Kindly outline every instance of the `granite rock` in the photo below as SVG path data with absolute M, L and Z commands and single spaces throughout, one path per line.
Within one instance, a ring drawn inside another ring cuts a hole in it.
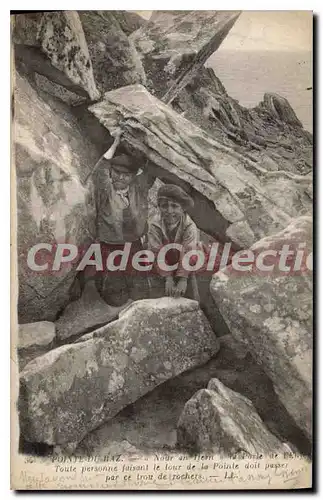
M 16 16 L 13 31 L 13 40 L 16 44 L 16 49 L 19 59 L 27 59 L 27 65 L 35 71 L 48 77 L 52 76 L 57 83 L 71 87 L 79 93 L 93 100 L 99 99 L 100 94 L 96 87 L 92 69 L 92 64 L 79 15 L 76 11 L 58 11 L 30 14 L 21 14 Z
M 177 431 L 177 441 L 180 447 L 187 448 L 197 452 L 209 451 L 219 456 L 234 455 L 253 456 L 257 454 L 281 453 L 291 451 L 288 445 L 283 443 L 267 429 L 249 399 L 230 389 L 217 379 L 211 379 L 206 389 L 201 389 L 186 403 L 178 422 Z
M 14 145 L 17 185 L 17 201 L 18 219 L 17 236 L 19 295 L 18 307 L 19 323 L 26 323 L 45 320 L 54 322 L 57 315 L 70 299 L 70 290 L 76 275 L 76 260 L 63 266 L 59 271 L 52 271 L 53 261 L 58 243 L 71 243 L 81 249 L 89 243 L 95 235 L 95 209 L 92 182 L 84 183 L 86 176 L 98 159 L 99 155 L 96 148 L 79 128 L 77 121 L 67 106 L 47 95 L 46 101 L 26 79 L 17 73 L 14 92 L 15 106 L 15 126 Z M 52 251 L 44 250 L 38 252 L 36 258 L 48 263 L 47 270 L 40 271 L 32 270 L 27 260 L 29 251 L 38 243 L 52 244 Z
M 86 434 L 114 416 L 122 409 L 165 381 L 193 367 L 206 363 L 219 350 L 219 344 L 197 302 L 186 299 L 163 298 L 159 300 L 146 299 L 133 303 L 120 313 L 119 319 L 95 331 L 93 337 L 83 342 L 61 346 L 34 360 L 25 367 L 20 377 L 21 388 L 19 405 L 21 433 L 28 442 L 40 442 L 58 446 L 65 450 L 73 450 Z
M 124 32 L 119 23 L 118 11 L 79 11 L 79 15 L 81 20 L 87 43 L 92 63 L 94 76 L 97 87 L 101 93 L 123 86 L 136 83 L 146 84 L 146 77 L 141 60 L 132 42 Z
M 247 344 L 255 360 L 259 363 L 272 381 L 278 397 L 296 423 L 310 438 L 312 422 L 312 371 L 313 349 L 313 319 L 312 274 L 311 269 L 300 262 L 299 271 L 293 271 L 297 263 L 294 254 L 293 260 L 287 265 L 291 270 L 286 272 L 282 271 L 261 272 L 256 268 L 236 274 L 230 266 L 215 274 L 211 283 L 211 292 L 216 303 L 233 336 Z M 286 229 L 275 235 L 266 237 L 250 248 L 258 255 L 263 251 L 282 251 L 283 245 L 289 245 L 290 251 L 299 249 L 299 244 L 303 244 L 304 260 L 307 252 L 309 260 L 312 244 L 312 218 L 306 216 L 294 220 Z M 276 261 L 265 264 L 273 266 Z

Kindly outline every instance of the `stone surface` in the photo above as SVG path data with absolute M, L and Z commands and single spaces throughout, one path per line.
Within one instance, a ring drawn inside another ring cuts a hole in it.
M 110 11 L 79 11 L 79 15 L 81 20 L 87 43 L 92 63 L 95 81 L 97 86 L 101 93 L 105 92 L 112 89 L 135 83 L 140 83 L 145 84 L 146 78 L 142 63 L 132 42 L 123 31 L 118 20 L 119 19 L 118 12 Z
M 305 263 L 304 259 L 306 255 L 312 252 L 313 242 L 313 219 L 311 214 L 293 219 L 288 226 L 281 231 L 272 235 L 263 238 L 255 243 L 251 248 L 255 253 L 270 249 L 271 250 L 281 250 L 283 245 L 289 245 L 290 250 L 296 253 L 299 248 L 303 248 L 304 252 L 304 257 L 300 264 L 300 272 L 303 268 Z M 300 243 L 305 245 L 303 247 L 299 247 Z
M 166 99 L 169 103 L 177 94 L 191 79 L 199 70 L 210 56 L 220 45 L 239 16 L 239 12 L 217 11 L 154 11 L 148 23 L 130 35 L 130 39 L 134 42 L 136 48 L 143 60 L 143 64 L 147 75 L 147 85 L 149 90 L 161 99 L 168 90 Z
M 57 314 L 69 301 L 69 292 L 75 277 L 76 269 L 75 263 L 63 266 L 60 271 L 51 271 L 56 243 L 71 243 L 81 248 L 94 238 L 95 209 L 91 182 L 83 186 L 83 180 L 99 158 L 97 150 L 79 128 L 77 121 L 66 106 L 47 94 L 46 101 L 40 92 L 35 90 L 26 79 L 16 74 L 14 98 L 15 102 L 15 123 L 14 148 L 17 183 L 17 198 L 18 220 L 17 235 L 18 259 L 19 299 L 18 307 L 19 323 L 26 323 L 44 320 L 55 321 Z M 42 255 L 49 264 L 48 271 L 34 271 L 30 269 L 27 260 L 29 250 L 38 243 L 54 245 L 53 255 L 47 250 L 43 250 Z
M 51 322 L 45 321 L 31 323 L 19 325 L 18 338 L 18 349 L 31 347 L 36 346 L 46 346 L 50 344 L 54 340 L 55 336 L 55 324 Z
M 85 284 L 84 290 L 80 298 L 68 304 L 59 318 L 55 323 L 58 339 L 63 340 L 71 338 L 75 338 L 85 332 L 97 328 L 117 319 L 119 313 L 126 305 L 119 307 L 114 307 L 107 304 L 100 296 L 93 280 Z
M 77 90 L 92 100 L 98 99 L 100 96 L 94 80 L 91 61 L 81 22 L 76 11 L 57 11 L 31 14 L 21 14 L 16 16 L 13 39 L 17 46 L 17 51 L 22 50 L 21 56 L 30 58 L 29 65 L 35 70 L 48 77 L 50 70 L 49 65 L 53 67 L 52 75 L 58 83 L 75 86 Z M 60 77 L 55 69 L 62 73 L 61 83 L 57 81 Z M 23 46 L 32 47 L 32 49 L 23 49 Z
M 289 104 L 287 99 L 275 93 L 268 93 L 270 92 L 264 94 L 264 104 L 267 108 L 271 110 L 273 115 L 276 115 L 277 119 L 284 122 L 297 127 L 302 127 L 302 125 L 296 114 Z
M 151 162 L 150 168 L 160 178 L 183 185 L 195 200 L 196 206 L 191 215 L 199 228 L 222 242 L 232 240 L 238 247 L 249 247 L 264 235 L 273 233 L 286 226 L 293 216 L 301 215 L 312 209 L 312 203 L 305 190 L 311 183 L 311 179 L 298 175 L 287 177 L 279 171 L 275 173 L 274 181 L 257 161 L 249 159 L 245 155 L 215 139 L 154 97 L 142 85 L 133 85 L 106 93 L 103 101 L 90 106 L 90 110 L 109 131 L 120 125 L 122 126 L 124 140 L 133 152 L 139 152 Z M 284 197 L 276 185 L 280 184 L 284 191 Z
M 246 343 L 242 342 L 234 337 L 229 333 L 229 334 L 224 335 L 219 339 L 222 351 L 226 351 L 227 350 L 231 353 L 233 354 L 233 358 L 235 358 L 238 360 L 243 360 L 247 357 L 249 350 L 248 352 L 248 347 Z
M 21 433 L 27 441 L 45 443 L 71 449 L 89 432 L 118 413 L 122 408 L 136 400 L 163 382 L 193 367 L 207 362 L 219 350 L 219 344 L 206 319 L 194 300 L 164 298 L 160 300 L 144 300 L 133 303 L 120 313 L 120 318 L 96 331 L 91 339 L 86 341 L 62 346 L 34 360 L 26 366 L 20 376 L 21 388 L 19 405 Z
M 281 453 L 291 451 L 288 445 L 282 443 L 267 429 L 249 399 L 223 385 L 218 379 L 211 379 L 207 388 L 199 391 L 186 403 L 177 425 L 177 437 L 178 443 L 181 447 L 191 449 L 196 452 L 210 451 L 215 454 L 224 455 L 242 454 L 253 455 L 257 454 Z
M 31 12 L 27 14 L 18 14 L 11 17 L 12 39 L 13 43 L 18 44 L 22 44 L 30 46 L 35 46 L 40 47 L 39 32 L 40 31 L 43 13 L 35 12 L 33 13 Z
M 42 321 L 38 322 L 18 325 L 18 337 L 17 342 L 19 370 L 21 371 L 25 365 L 35 358 L 44 354 L 54 347 L 56 338 L 55 325 L 54 323 L 46 321 Z
M 35 73 L 35 81 L 37 86 L 40 90 L 49 94 L 61 100 L 70 106 L 77 106 L 85 102 L 86 102 L 86 97 L 77 94 L 71 91 L 67 88 L 61 85 L 41 74 Z
M 131 405 L 127 406 L 113 418 L 86 436 L 76 451 L 76 455 L 102 455 L 109 452 L 112 447 L 116 453 L 122 453 L 124 440 L 139 449 L 141 454 L 149 452 L 164 453 L 179 453 L 176 447 L 177 437 L 176 427 L 184 406 L 189 399 L 198 391 L 206 388 L 211 378 L 218 378 L 221 382 L 234 391 L 238 392 L 251 400 L 257 412 L 268 428 L 280 441 L 287 442 L 299 453 L 310 455 L 311 447 L 303 433 L 299 430 L 278 399 L 271 381 L 249 354 L 245 356 L 242 349 L 237 349 L 237 345 L 230 334 L 219 338 L 220 350 L 218 354 L 204 365 L 190 370 L 163 383 Z
M 113 14 L 117 20 L 123 32 L 128 36 L 133 32 L 138 29 L 147 24 L 147 20 L 141 16 L 134 12 L 127 11 L 123 10 L 119 10 L 117 11 L 113 11 Z
M 211 292 L 232 334 L 243 342 L 247 342 L 249 349 L 271 379 L 280 400 L 299 427 L 310 437 L 312 422 L 312 343 L 313 330 L 312 275 L 310 271 L 303 268 L 298 272 L 278 272 L 264 273 L 253 271 L 241 273 L 237 277 L 230 266 L 215 274 L 211 283 Z M 279 233 L 261 240 L 252 247 L 255 253 L 270 249 L 281 250 L 284 244 L 290 245 L 290 249 L 298 249 L 298 244 L 303 243 L 307 252 L 311 252 L 312 242 L 312 217 L 303 217 L 293 221 L 286 229 Z
M 275 94 L 266 93 L 262 102 L 254 108 L 245 108 L 229 95 L 214 71 L 210 66 L 216 66 L 216 54 L 207 61 L 208 67 L 201 68 L 198 73 L 181 92 L 172 103 L 173 108 L 178 112 L 209 133 L 212 137 L 233 149 L 240 152 L 247 158 L 257 161 L 260 168 L 258 173 L 263 182 L 266 175 L 268 187 L 271 192 L 274 188 L 284 196 L 284 192 L 289 186 L 288 193 L 290 197 L 289 173 L 307 175 L 312 172 L 313 158 L 313 141 L 312 136 L 302 125 L 296 116 L 287 99 Z M 279 114 L 274 106 L 275 101 L 280 103 Z M 294 193 L 294 203 L 299 207 L 299 201 Z M 283 174 L 277 175 L 277 171 L 286 172 Z M 311 189 L 308 195 L 312 197 Z
M 49 57 L 52 65 L 61 71 L 73 82 L 86 90 L 91 100 L 98 99 L 100 96 L 94 80 L 91 60 L 88 49 L 81 22 L 76 11 L 61 11 L 57 12 L 44 12 L 42 20 L 42 24 L 40 32 L 41 46 L 42 51 Z

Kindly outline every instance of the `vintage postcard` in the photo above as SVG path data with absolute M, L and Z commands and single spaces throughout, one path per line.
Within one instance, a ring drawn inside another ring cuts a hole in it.
M 15 490 L 161 490 L 308 489 L 312 487 L 312 348 L 313 328 L 312 265 L 313 158 L 312 113 L 312 11 L 100 11 L 82 10 L 19 13 L 11 16 L 12 78 L 12 175 L 11 190 L 12 264 L 11 387 L 12 405 L 11 448 L 11 488 Z

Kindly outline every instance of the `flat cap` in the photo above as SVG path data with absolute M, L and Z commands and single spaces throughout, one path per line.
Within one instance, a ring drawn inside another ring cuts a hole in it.
M 117 169 L 121 171 L 128 172 L 137 173 L 140 167 L 136 159 L 124 154 L 121 154 L 121 155 L 113 157 L 110 161 L 112 166 L 117 167 Z
M 180 187 L 176 185 L 170 184 L 164 184 L 158 191 L 157 196 L 157 200 L 164 198 L 171 199 L 175 201 L 181 205 L 185 210 L 192 209 L 194 206 L 194 202 L 192 198 Z

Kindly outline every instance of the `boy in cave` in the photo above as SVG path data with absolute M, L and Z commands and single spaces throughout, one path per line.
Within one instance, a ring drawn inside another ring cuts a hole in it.
M 114 133 L 115 139 L 113 144 L 100 161 L 100 165 L 95 180 L 95 195 L 97 219 L 97 240 L 100 244 L 102 260 L 105 264 L 109 255 L 116 251 L 123 251 L 127 243 L 131 244 L 129 262 L 136 252 L 143 249 L 143 240 L 147 232 L 148 202 L 148 192 L 155 179 L 148 174 L 147 170 L 137 159 L 125 154 L 119 146 L 121 138 L 121 130 L 119 129 Z M 91 277 L 95 279 L 98 291 L 107 304 L 117 307 L 124 305 L 130 300 L 149 298 L 149 286 L 146 273 L 139 273 L 128 267 L 124 270 L 111 271 L 104 268 L 103 271 L 96 272 L 89 267 L 84 270 L 83 286 Z M 116 256 L 113 260 L 115 266 L 119 265 L 121 257 Z
M 177 243 L 181 245 L 184 253 L 189 250 L 196 247 L 198 240 L 198 230 L 195 224 L 186 211 L 192 209 L 194 205 L 194 201 L 183 189 L 176 185 L 166 184 L 159 189 L 157 195 L 157 200 L 159 212 L 149 223 L 148 234 L 148 248 L 157 255 L 160 249 L 165 245 L 171 243 Z M 185 296 L 199 301 L 199 294 L 195 275 L 184 269 L 181 265 L 181 253 L 174 248 L 166 253 L 165 260 L 166 264 L 170 266 L 178 264 L 177 268 L 174 272 L 164 271 L 157 265 L 150 277 L 150 294 L 151 298 L 156 298 L 164 296 L 178 297 Z

